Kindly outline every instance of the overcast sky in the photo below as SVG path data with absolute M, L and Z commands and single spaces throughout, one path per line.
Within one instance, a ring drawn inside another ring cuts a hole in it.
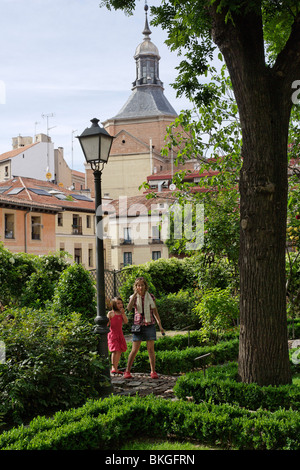
M 49 134 L 56 147 L 63 147 L 67 163 L 71 166 L 72 160 L 72 137 L 82 133 L 85 128 L 90 126 L 90 119 L 97 117 L 102 122 L 116 114 L 122 107 L 130 95 L 132 83 L 135 78 L 135 62 L 133 56 L 137 45 L 142 41 L 145 16 L 144 7 L 144 0 L 138 1 L 134 16 L 128 17 L 122 12 L 109 11 L 104 8 L 99 8 L 100 0 L 0 0 L 0 154 L 12 149 L 12 137 L 21 136 L 32 136 L 36 133 L 47 133 L 47 114 L 48 118 Z M 152 31 L 151 39 L 160 51 L 160 79 L 164 82 L 165 95 L 177 112 L 190 105 L 184 100 L 179 100 L 170 84 L 175 80 L 179 58 L 165 46 L 166 33 L 159 28 L 149 27 Z M 78 140 L 73 137 L 73 169 L 84 171 L 83 162 L 84 158 L 79 146 Z M 148 0 L 149 6 L 159 4 L 160 0 Z

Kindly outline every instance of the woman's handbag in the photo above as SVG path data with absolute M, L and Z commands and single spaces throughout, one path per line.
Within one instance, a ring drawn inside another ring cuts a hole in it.
M 133 324 L 135 325 L 132 325 L 131 330 L 131 332 L 137 334 L 141 333 L 141 325 L 137 324 Z

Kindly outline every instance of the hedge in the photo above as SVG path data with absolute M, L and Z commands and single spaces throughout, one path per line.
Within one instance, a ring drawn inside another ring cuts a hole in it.
M 195 439 L 209 445 L 219 444 L 228 448 L 267 450 L 299 450 L 300 413 L 290 410 L 280 410 L 274 413 L 264 410 L 252 412 L 234 405 L 218 405 L 207 403 L 196 404 L 182 401 L 171 401 L 151 396 L 141 398 L 137 397 L 112 396 L 102 400 L 88 402 L 81 408 L 58 413 L 51 419 L 40 417 L 36 418 L 26 427 L 19 427 L 0 435 L 0 450 L 118 450 L 124 442 L 142 435 L 146 437 L 164 438 L 169 435 L 184 439 Z
M 186 372 L 201 366 L 203 365 L 199 362 L 194 360 L 200 356 L 210 353 L 210 355 L 206 359 L 206 364 L 210 365 L 222 363 L 222 362 L 236 359 L 238 355 L 239 340 L 237 338 L 230 341 L 222 342 L 212 346 L 192 347 L 181 350 L 156 350 L 156 369 L 162 374 L 176 374 L 182 372 Z M 149 370 L 149 356 L 147 350 L 140 350 L 134 361 L 133 368 L 135 372 L 143 372 Z M 121 356 L 121 359 L 119 364 L 120 368 L 126 367 L 128 357 L 131 348 L 128 348 L 127 352 Z
M 254 383 L 247 384 L 237 381 L 238 369 L 238 364 L 233 362 L 228 364 L 209 368 L 204 376 L 203 372 L 192 372 L 185 375 L 178 379 L 174 388 L 175 395 L 179 398 L 185 398 L 191 395 L 196 403 L 209 400 L 216 404 L 227 403 L 234 403 L 242 407 L 253 410 L 261 408 L 276 412 L 279 408 L 290 409 L 300 411 L 300 388 L 298 385 L 260 386 Z

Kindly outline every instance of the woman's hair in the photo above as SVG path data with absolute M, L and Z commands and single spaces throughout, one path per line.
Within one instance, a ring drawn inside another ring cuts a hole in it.
M 148 289 L 148 284 L 145 278 L 143 277 L 139 277 L 137 278 L 136 279 L 134 285 L 134 290 L 139 281 L 144 282 L 146 292 Z
M 118 301 L 122 301 L 123 304 L 123 301 L 121 297 L 114 297 L 111 302 L 112 308 L 114 311 L 118 311 L 117 302 Z

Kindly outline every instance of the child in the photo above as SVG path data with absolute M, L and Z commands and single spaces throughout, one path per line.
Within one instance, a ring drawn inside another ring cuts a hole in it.
M 119 297 L 115 297 L 112 301 L 112 306 L 113 310 L 108 313 L 107 316 L 109 320 L 110 330 L 108 334 L 108 347 L 111 353 L 112 367 L 111 374 L 122 374 L 122 372 L 118 370 L 118 366 L 121 355 L 121 353 L 127 351 L 127 346 L 125 338 L 122 329 L 122 325 L 128 323 L 128 319 L 125 313 L 122 299 Z

